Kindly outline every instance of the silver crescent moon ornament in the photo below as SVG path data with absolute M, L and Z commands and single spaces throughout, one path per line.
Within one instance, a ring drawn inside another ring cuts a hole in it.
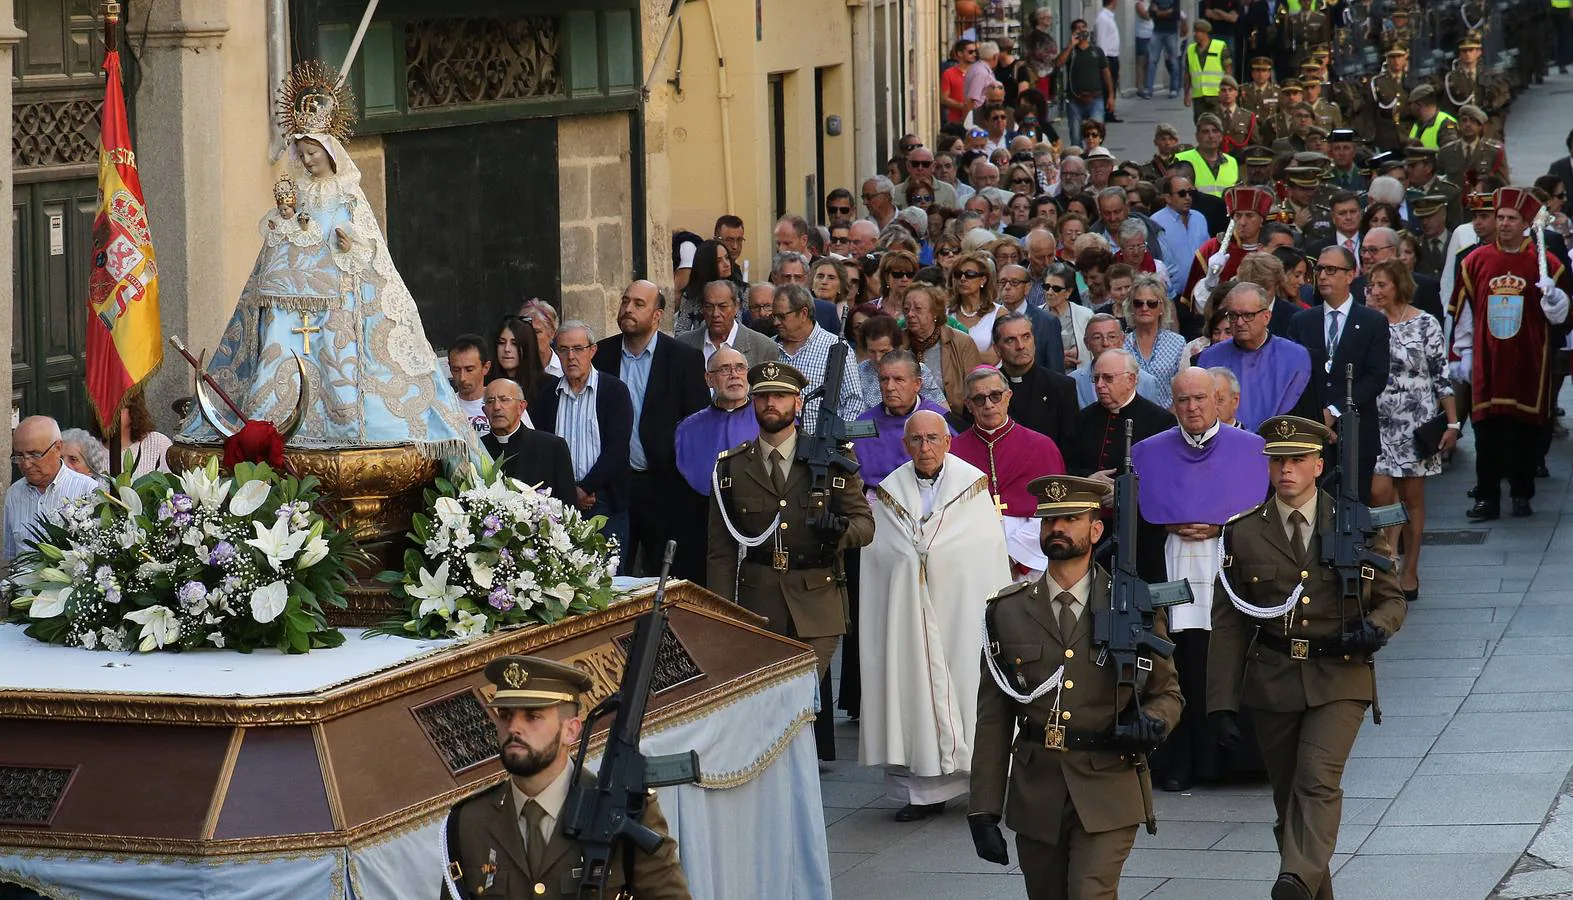
M 309 406 L 309 382 L 304 361 L 298 352 L 292 352 L 296 362 L 299 375 L 299 388 L 296 405 L 289 418 L 280 426 L 279 430 L 283 438 L 287 442 L 303 423 L 306 411 Z
M 200 414 L 207 424 L 227 439 L 235 436 L 238 430 L 227 426 L 224 422 L 222 414 L 215 408 L 200 376 L 196 382 L 195 391 L 197 406 Z

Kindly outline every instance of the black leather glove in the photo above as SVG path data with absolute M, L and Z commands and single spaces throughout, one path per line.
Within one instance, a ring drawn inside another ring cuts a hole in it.
M 1352 654 L 1373 655 L 1387 644 L 1389 637 L 1386 631 L 1366 620 L 1361 620 L 1357 626 L 1343 635 L 1343 647 Z
M 1116 732 L 1116 744 L 1122 749 L 1138 753 L 1150 753 L 1162 743 L 1167 733 L 1167 725 L 1163 720 L 1145 713 L 1139 713 L 1131 723 L 1121 727 L 1125 730 Z
M 848 529 L 849 522 L 847 517 L 836 514 L 828 510 L 816 516 L 810 523 L 819 537 L 826 542 L 838 542 Z
M 1209 727 L 1216 745 L 1222 749 L 1227 750 L 1232 749 L 1242 741 L 1242 734 L 1239 727 L 1237 713 L 1233 711 L 1218 711 L 1208 714 Z
M 1006 842 L 998 823 L 999 816 L 984 813 L 968 815 L 968 822 L 975 848 L 979 858 L 1001 865 L 1009 865 L 1009 857 Z

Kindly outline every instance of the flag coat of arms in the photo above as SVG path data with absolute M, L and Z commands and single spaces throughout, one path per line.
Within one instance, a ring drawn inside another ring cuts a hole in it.
M 90 400 L 105 432 L 118 427 L 120 410 L 128 393 L 154 373 L 162 361 L 163 345 L 158 299 L 158 272 L 146 207 L 128 127 L 118 51 L 109 51 L 105 56 L 106 93 L 103 107 L 99 172 L 100 204 L 93 228 L 94 256 L 90 270 L 87 321 L 86 381 Z

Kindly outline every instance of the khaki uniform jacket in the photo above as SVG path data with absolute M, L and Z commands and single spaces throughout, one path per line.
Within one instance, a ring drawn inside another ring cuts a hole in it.
M 525 846 L 520 830 L 520 814 L 514 802 L 508 779 L 455 804 L 444 826 L 456 829 L 459 871 L 458 879 L 470 897 L 512 900 L 567 900 L 577 898 L 584 856 L 576 845 L 557 830 L 546 847 L 544 871 L 529 872 Z M 678 859 L 676 841 L 667 839 L 653 856 L 635 850 L 634 881 L 636 900 L 688 900 L 690 893 Z M 616 847 L 610 860 L 606 895 L 610 897 L 625 884 L 623 854 L 631 849 L 625 846 Z M 670 833 L 654 794 L 650 795 L 641 823 L 664 836 Z M 445 883 L 439 890 L 439 900 L 449 900 Z M 588 771 L 580 776 L 592 785 L 596 776 Z M 495 865 L 496 871 L 487 873 L 487 865 Z
M 1225 527 L 1226 564 L 1221 573 L 1241 599 L 1258 607 L 1274 607 L 1281 604 L 1304 578 L 1307 588 L 1291 615 L 1262 621 L 1242 614 L 1233 606 L 1220 583 L 1215 587 L 1208 661 L 1207 694 L 1208 712 L 1237 711 L 1243 707 L 1273 712 L 1294 712 L 1340 700 L 1372 701 L 1374 694 L 1374 669 L 1361 657 L 1327 657 L 1298 660 L 1254 642 L 1260 627 L 1291 638 L 1336 640 L 1342 628 L 1337 573 L 1319 562 L 1322 533 L 1331 528 L 1334 510 L 1332 497 L 1320 491 L 1317 512 L 1318 523 L 1303 559 L 1295 557 L 1276 503 L 1271 500 L 1242 514 Z M 1402 625 L 1407 608 L 1395 572 L 1379 572 L 1364 585 L 1367 619 L 1391 635 Z M 1371 546 L 1377 553 L 1390 554 L 1388 545 L 1378 536 Z M 1359 611 L 1349 610 L 1346 618 L 1356 619 Z
M 1054 714 L 1054 691 L 1024 707 L 998 689 L 985 660 L 980 684 L 968 813 L 1004 814 L 1005 824 L 1017 833 L 1051 844 L 1058 843 L 1065 802 L 1068 795 L 1085 830 L 1093 834 L 1133 826 L 1146 820 L 1134 757 L 1114 750 L 1051 750 L 1016 735 L 1018 715 L 1042 728 Z M 1131 706 L 1129 691 L 1116 698 L 1114 666 L 1098 667 L 1091 639 L 1092 611 L 1110 608 L 1110 576 L 1094 564 L 1092 584 L 1074 635 L 1061 636 L 1052 604 L 1060 589 L 1047 573 L 1037 583 L 1012 585 L 991 598 L 996 661 L 1008 677 L 1020 673 L 1014 689 L 1024 695 L 1049 678 L 1062 663 L 1066 667 L 1057 722 L 1076 732 L 1111 733 L 1118 712 Z M 1171 733 L 1179 719 L 1183 703 L 1172 661 L 1155 658 L 1143 689 L 1141 710 L 1163 720 Z M 1160 615 L 1158 633 L 1168 634 Z
M 1238 104 L 1226 112 L 1221 107 L 1215 112 L 1223 122 L 1224 143 L 1223 147 L 1226 152 L 1235 152 L 1257 143 L 1260 139 L 1257 127 L 1257 117 L 1253 112 Z
M 1328 132 L 1343 127 L 1344 119 L 1342 112 L 1338 105 L 1325 97 L 1319 97 L 1313 105 L 1313 110 L 1316 124 Z
M 1441 147 L 1437 156 L 1437 171 L 1451 183 L 1466 187 L 1489 175 L 1497 174 L 1506 182 L 1510 183 L 1510 175 L 1503 143 L 1481 136 L 1472 148 L 1468 148 L 1462 139 L 1455 140 Z
M 785 605 L 797 636 L 805 638 L 837 636 L 845 632 L 845 613 L 841 595 L 831 567 L 797 568 L 793 562 L 786 571 L 776 571 L 771 565 L 746 560 L 738 566 L 737 546 L 722 519 L 718 505 L 724 496 L 733 525 L 747 538 L 764 533 L 779 512 L 780 549 L 791 554 L 822 554 L 822 541 L 808 523 L 820 511 L 809 508 L 812 474 L 806 462 L 793 459 L 784 496 L 776 494 L 766 462 L 769 451 L 758 438 L 719 454 L 720 490 L 711 500 L 707 580 L 709 590 L 765 616 Z M 859 476 L 832 474 L 831 509 L 848 519 L 848 527 L 835 550 L 866 546 L 873 538 L 874 520 Z M 777 546 L 772 537 L 754 551 L 769 553 Z M 788 623 L 772 621 L 771 628 L 785 635 Z M 853 454 L 849 443 L 845 452 Z

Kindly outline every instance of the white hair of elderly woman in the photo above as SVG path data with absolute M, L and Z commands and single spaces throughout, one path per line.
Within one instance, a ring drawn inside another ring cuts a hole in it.
M 109 453 L 106 447 L 87 430 L 80 428 L 70 428 L 61 433 L 62 450 L 64 454 L 69 454 L 74 448 L 77 454 L 92 470 L 91 474 L 96 476 L 107 473 L 109 468 Z

